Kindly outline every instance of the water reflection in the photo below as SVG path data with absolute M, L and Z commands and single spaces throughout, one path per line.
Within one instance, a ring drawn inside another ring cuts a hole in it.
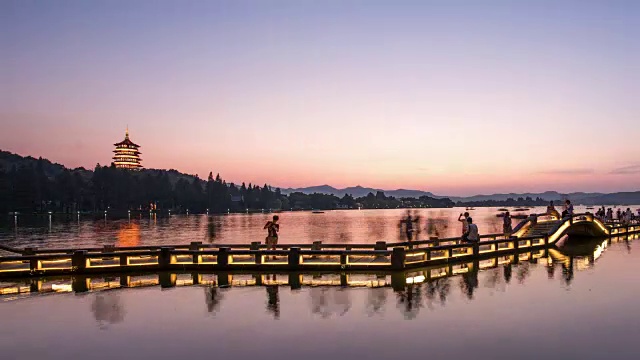
M 273 315 L 274 319 L 279 319 L 280 315 L 279 285 L 268 285 L 265 286 L 267 294 L 267 305 L 266 307 L 267 311 Z
M 323 318 L 328 318 L 334 315 L 342 316 L 346 314 L 351 307 L 351 301 L 347 290 L 340 288 L 314 287 L 309 290 L 309 292 L 311 303 L 311 312 Z
M 396 291 L 397 302 L 397 306 L 403 314 L 406 319 L 410 320 L 416 318 L 421 308 L 425 307 L 422 300 L 423 285 L 407 285 L 404 290 L 400 291 Z
M 426 284 L 427 290 L 426 295 L 427 293 L 428 304 L 429 308 L 433 309 L 433 303 L 437 295 L 440 305 L 444 306 L 449 295 L 451 287 L 451 282 L 449 278 L 442 278 L 431 281 Z
M 383 288 L 371 288 L 367 293 L 367 299 L 366 312 L 368 316 L 381 315 L 384 311 L 385 306 L 387 299 L 387 289 Z
M 613 252 L 615 256 L 627 255 L 627 245 L 640 236 L 634 235 L 630 239 L 620 238 L 606 239 L 601 242 L 593 242 L 587 247 L 583 242 L 567 241 L 562 249 L 550 248 L 545 250 L 460 264 L 412 270 L 403 273 L 379 274 L 310 274 L 288 275 L 262 274 L 173 274 L 122 275 L 118 281 L 113 278 L 56 278 L 45 281 L 34 279 L 0 283 L 0 294 L 16 297 L 20 294 L 73 291 L 80 292 L 121 287 L 143 287 L 160 285 L 164 287 L 203 286 L 207 312 L 214 315 L 219 313 L 226 296 L 236 300 L 234 287 L 265 287 L 260 296 L 264 311 L 274 319 L 280 319 L 284 311 L 281 299 L 294 291 L 303 291 L 309 296 L 308 308 L 310 313 L 324 319 L 344 316 L 354 308 L 353 299 L 355 293 L 350 287 L 357 287 L 366 291 L 366 297 L 355 295 L 364 305 L 363 312 L 368 316 L 382 316 L 391 304 L 406 320 L 416 319 L 424 308 L 431 310 L 446 306 L 448 301 L 455 292 L 465 298 L 467 302 L 478 301 L 478 294 L 484 291 L 505 293 L 514 275 L 518 284 L 527 285 L 527 280 L 536 272 L 567 289 L 582 270 L 594 268 L 600 258 L 604 256 L 613 243 L 622 251 Z M 117 291 L 97 292 L 91 306 L 91 312 L 101 328 L 124 321 L 126 311 Z M 562 268 L 562 278 L 555 279 L 555 268 Z
M 462 278 L 460 282 L 460 287 L 463 292 L 469 300 L 473 300 L 474 291 L 478 286 L 478 266 L 471 266 L 473 267 L 468 267 L 468 271 L 462 274 Z
M 206 286 L 204 289 L 206 307 L 208 313 L 214 314 L 218 312 L 220 308 L 221 300 L 222 302 L 223 295 L 221 291 L 218 287 L 212 286 Z
M 76 215 L 66 216 L 53 215 L 51 225 L 48 216 L 27 216 L 0 218 L 0 241 L 10 246 L 23 247 L 36 245 L 41 248 L 62 247 L 91 247 L 117 243 L 125 231 L 138 232 L 129 241 L 142 245 L 187 244 L 195 240 L 212 243 L 246 244 L 252 241 L 263 241 L 265 236 L 263 226 L 270 214 L 190 215 L 161 216 L 153 214 L 149 217 L 138 214 L 130 218 L 119 219 L 82 216 L 79 220 Z M 280 214 L 282 230 L 279 243 L 310 243 L 316 239 L 328 243 L 374 243 L 378 241 L 412 240 L 434 237 L 441 238 L 459 236 L 459 228 L 451 224 L 463 209 L 454 208 L 450 209 L 413 209 L 408 215 L 406 210 L 398 209 L 389 210 L 327 211 L 321 215 L 308 212 L 284 212 Z M 495 216 L 499 213 L 495 208 L 480 208 L 470 211 L 482 234 L 501 232 L 501 219 Z M 412 224 L 410 229 L 398 224 L 406 224 L 410 214 Z M 540 207 L 530 212 L 544 212 Z M 576 212 L 586 211 L 576 208 Z
M 126 314 L 126 312 L 118 294 L 113 292 L 104 292 L 106 293 L 96 295 L 93 300 L 91 307 L 91 311 L 100 328 L 105 329 L 111 324 L 115 324 L 123 322 Z
M 140 231 L 140 227 L 139 223 L 124 223 L 119 225 L 119 229 L 117 235 L 117 241 L 116 245 L 120 247 L 133 246 L 137 246 L 140 244 L 141 236 Z
M 218 226 L 215 221 L 213 217 L 208 216 L 207 219 L 207 241 L 210 243 L 214 243 L 216 239 L 216 235 L 218 228 Z

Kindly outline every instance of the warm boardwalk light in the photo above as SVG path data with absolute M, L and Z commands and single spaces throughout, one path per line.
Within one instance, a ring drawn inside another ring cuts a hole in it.
M 113 163 L 116 168 L 131 169 L 142 169 L 140 154 L 142 154 L 138 150 L 140 146 L 132 142 L 129 138 L 128 127 L 125 133 L 125 139 L 121 142 L 114 144 L 115 148 L 114 152 Z

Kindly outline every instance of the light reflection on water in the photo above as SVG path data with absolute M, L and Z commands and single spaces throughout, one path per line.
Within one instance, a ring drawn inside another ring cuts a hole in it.
M 132 219 L 79 219 L 74 215 L 68 217 L 54 217 L 50 223 L 47 216 L 39 217 L 20 216 L 18 226 L 14 227 L 13 219 L 4 219 L 0 224 L 0 242 L 5 245 L 23 247 L 27 246 L 43 248 L 60 247 L 93 247 L 105 245 L 116 245 L 120 246 L 184 244 L 196 241 L 207 243 L 249 243 L 253 241 L 263 241 L 266 235 L 263 225 L 273 214 L 234 214 L 213 216 L 199 215 L 184 215 L 167 217 L 143 216 Z M 279 243 L 309 243 L 318 240 L 328 243 L 373 243 L 377 241 L 393 242 L 407 240 L 407 235 L 400 228 L 399 224 L 406 214 L 406 210 L 396 210 L 328 211 L 322 214 L 313 214 L 309 212 L 287 212 L 279 214 L 281 227 Z M 427 239 L 432 236 L 445 237 L 460 236 L 461 226 L 457 219 L 464 208 L 447 209 L 412 209 L 412 215 L 419 216 L 420 220 L 416 227 L 417 239 Z M 497 208 L 478 208 L 470 212 L 482 234 L 500 233 L 502 229 L 502 219 L 497 217 Z M 544 212 L 543 208 L 532 208 L 531 212 Z M 581 212 L 586 210 L 577 206 L 576 211 Z M 513 220 L 514 226 L 520 220 Z
M 370 359 L 386 359 L 399 356 L 418 356 L 427 352 L 434 358 L 476 355 L 481 358 L 583 358 L 632 359 L 637 353 L 636 339 L 640 313 L 636 310 L 640 284 L 636 278 L 640 268 L 640 254 L 631 250 L 639 238 L 636 234 L 631 241 L 576 243 L 565 249 L 554 250 L 546 257 L 414 284 L 390 287 L 389 275 L 375 288 L 305 287 L 298 289 L 274 285 L 244 287 L 249 281 L 240 281 L 227 288 L 206 285 L 169 288 L 153 287 L 46 296 L 6 297 L 0 304 L 0 347 L 6 359 L 28 359 L 39 358 L 62 359 L 84 356 L 94 359 L 133 358 L 173 359 L 186 356 L 242 359 L 291 357 L 314 359 L 359 357 Z M 286 283 L 288 274 L 263 275 L 263 283 Z M 158 275 L 141 276 L 139 283 L 157 283 Z M 309 277 L 319 281 L 330 281 L 341 274 Z M 376 275 L 352 275 L 356 278 L 376 280 Z M 246 280 L 251 275 L 238 275 Z

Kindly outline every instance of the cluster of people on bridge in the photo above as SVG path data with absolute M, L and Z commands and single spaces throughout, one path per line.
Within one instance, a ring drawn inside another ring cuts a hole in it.
M 616 219 L 619 223 L 627 225 L 640 220 L 640 209 L 638 209 L 638 215 L 634 214 L 630 207 L 625 210 L 618 208 L 616 212 L 614 218 L 614 213 L 612 208 L 605 209 L 603 205 L 596 213 L 596 217 L 605 222 L 614 222 Z
M 462 240 L 468 242 L 479 242 L 480 238 L 478 227 L 474 222 L 468 211 L 459 215 L 458 220 L 462 224 L 461 235 Z M 267 231 L 267 236 L 265 240 L 268 249 L 275 249 L 278 242 L 278 233 L 280 229 L 278 222 L 279 218 L 276 214 L 272 220 L 267 222 L 264 227 Z M 418 214 L 413 215 L 408 211 L 407 216 L 400 221 L 400 225 L 404 230 L 409 241 L 413 239 L 414 234 L 419 229 L 420 217 Z M 552 200 L 547 207 L 545 215 L 549 215 L 558 219 L 563 219 L 574 215 L 574 208 L 569 199 L 565 200 L 563 212 L 559 213 L 556 209 Z M 628 207 L 625 212 L 618 208 L 616 215 L 616 219 L 622 224 L 630 224 L 636 222 L 640 222 L 640 208 L 637 215 Z M 614 222 L 614 213 L 612 208 L 605 209 L 603 205 L 595 214 L 597 218 L 604 222 Z M 512 218 L 508 210 L 503 215 L 503 234 L 510 236 L 513 231 L 512 224 Z M 531 215 L 535 218 L 536 215 Z

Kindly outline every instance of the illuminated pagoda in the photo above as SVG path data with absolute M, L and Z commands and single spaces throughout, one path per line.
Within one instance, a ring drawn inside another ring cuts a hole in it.
M 142 169 L 140 154 L 142 154 L 138 150 L 140 146 L 132 142 L 129 138 L 128 126 L 125 135 L 125 139 L 121 142 L 114 144 L 115 148 L 114 152 L 113 163 L 116 168 L 131 169 Z

